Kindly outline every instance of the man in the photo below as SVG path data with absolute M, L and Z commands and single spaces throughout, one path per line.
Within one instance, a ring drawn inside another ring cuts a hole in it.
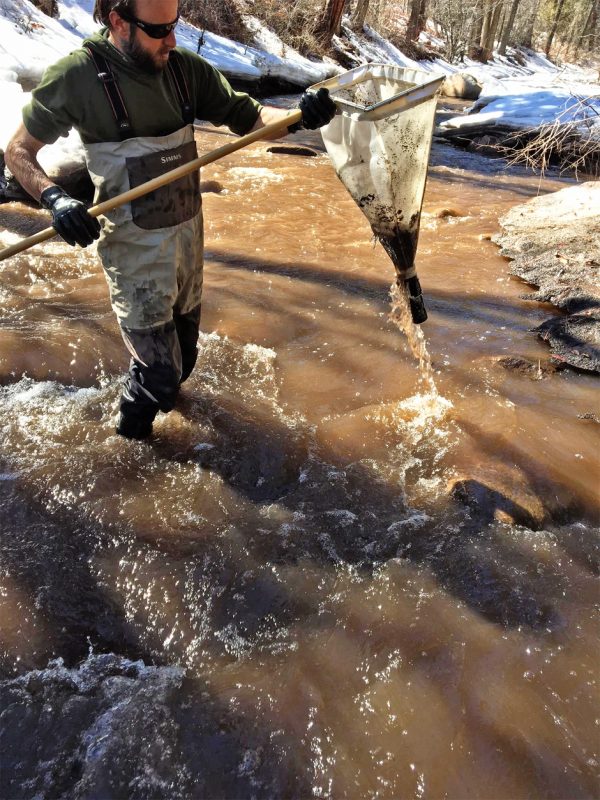
M 37 162 L 38 151 L 75 127 L 84 145 L 87 166 L 96 188 L 95 203 L 104 201 L 197 157 L 192 122 L 198 118 L 225 125 L 240 135 L 282 119 L 289 112 L 261 105 L 245 94 L 234 92 L 225 78 L 198 55 L 177 47 L 174 30 L 178 19 L 178 0 L 96 0 L 94 19 L 106 26 L 77 50 L 48 69 L 23 113 L 23 123 L 6 148 L 6 164 L 22 186 L 52 214 L 54 227 L 67 243 L 84 247 L 99 238 L 98 247 L 110 291 L 111 302 L 132 360 L 121 398 L 117 433 L 138 440 L 149 436 L 157 412 L 173 409 L 180 385 L 190 374 L 196 362 L 202 285 L 203 231 L 199 177 L 197 172 L 107 214 L 99 223 L 81 204 L 51 182 Z M 302 126 L 313 129 L 328 123 L 335 113 L 335 105 L 324 89 L 315 94 L 306 93 L 301 100 Z

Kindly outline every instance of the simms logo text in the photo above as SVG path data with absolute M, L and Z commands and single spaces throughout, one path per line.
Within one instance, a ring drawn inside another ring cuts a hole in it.
M 161 159 L 161 163 L 166 164 L 174 161 L 181 160 L 182 157 L 180 153 L 176 155 L 162 156 Z

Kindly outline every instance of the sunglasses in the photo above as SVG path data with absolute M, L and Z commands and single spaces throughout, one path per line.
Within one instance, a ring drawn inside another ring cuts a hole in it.
M 179 19 L 179 14 L 173 22 L 162 24 L 156 24 L 145 22 L 126 12 L 115 9 L 121 18 L 127 22 L 133 24 L 151 38 L 156 39 L 165 39 L 175 28 Z

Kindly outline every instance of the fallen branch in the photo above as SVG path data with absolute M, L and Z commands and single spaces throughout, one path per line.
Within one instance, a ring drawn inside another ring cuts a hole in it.
M 520 132 L 518 144 L 508 141 L 497 145 L 497 149 L 508 161 L 509 165 L 522 164 L 543 175 L 549 167 L 558 161 L 561 173 L 565 171 L 574 171 L 576 178 L 580 172 L 595 177 L 600 176 L 600 113 L 593 103 L 598 98 L 576 98 L 578 102 L 576 107 L 571 106 L 551 123 L 547 123 L 535 128 L 526 129 Z

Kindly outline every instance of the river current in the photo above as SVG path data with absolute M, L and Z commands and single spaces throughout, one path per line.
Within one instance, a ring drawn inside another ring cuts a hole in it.
M 499 217 L 514 204 L 563 185 L 436 144 L 432 155 L 417 261 L 429 319 L 421 328 L 432 366 L 428 375 L 391 316 L 392 265 L 313 137 L 286 141 L 305 149 L 282 153 L 274 143 L 257 144 L 205 169 L 206 267 L 200 359 L 173 413 L 159 416 L 150 442 L 129 442 L 114 435 L 115 410 L 127 361 L 95 252 L 72 249 L 57 239 L 0 264 L 0 451 L 2 742 L 0 796 L 8 798 L 482 798 L 593 798 L 598 792 L 598 484 L 597 378 L 550 366 L 549 351 L 531 330 L 557 310 L 521 298 L 529 287 L 508 275 L 509 266 L 490 239 Z M 0 245 L 48 225 L 44 213 L 15 203 L 0 207 Z M 222 131 L 198 131 L 201 152 L 221 145 Z

